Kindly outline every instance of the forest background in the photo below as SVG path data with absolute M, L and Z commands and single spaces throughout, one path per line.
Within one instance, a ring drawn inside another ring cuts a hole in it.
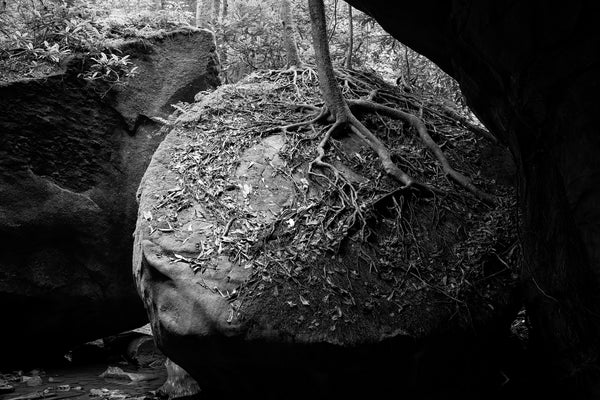
M 216 34 L 217 48 L 221 62 L 221 77 L 224 83 L 234 83 L 255 70 L 285 68 L 287 64 L 284 23 L 286 7 L 290 7 L 292 24 L 288 32 L 292 34 L 301 60 L 309 65 L 314 63 L 308 7 L 305 1 L 253 0 L 185 0 L 181 1 L 107 0 L 98 1 L 0 0 L 0 69 L 5 77 L 32 77 L 46 74 L 56 68 L 73 53 L 86 53 L 92 61 L 88 69 L 81 74 L 87 79 L 102 79 L 117 83 L 123 82 L 123 78 L 135 73 L 135 67 L 125 54 L 111 54 L 106 48 L 107 41 L 117 38 L 143 37 L 161 30 L 167 31 L 182 26 L 194 26 L 211 30 Z M 376 72 L 388 81 L 395 82 L 408 90 L 418 90 L 446 99 L 466 111 L 466 107 L 456 82 L 430 61 L 388 35 L 372 18 L 338 0 L 326 0 L 325 7 L 328 24 L 329 42 L 333 63 Z

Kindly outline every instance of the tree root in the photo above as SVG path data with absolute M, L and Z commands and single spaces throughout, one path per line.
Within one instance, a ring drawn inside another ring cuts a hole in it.
M 348 115 L 337 119 L 327 131 L 317 148 L 317 156 L 309 165 L 308 171 L 309 175 L 326 179 L 335 187 L 338 183 L 342 174 L 333 165 L 324 161 L 326 152 L 325 148 L 331 137 L 335 132 L 345 127 L 367 144 L 378 156 L 385 172 L 402 185 L 401 190 L 412 188 L 431 193 L 443 194 L 440 190 L 431 186 L 416 180 L 397 166 L 391 159 L 391 155 L 384 143 L 358 120 L 350 110 L 355 110 L 364 112 L 379 113 L 395 119 L 400 119 L 407 122 L 416 129 L 424 145 L 429 149 L 439 162 L 445 175 L 483 201 L 490 204 L 496 202 L 494 197 L 476 188 L 470 180 L 452 167 L 444 153 L 431 137 L 421 119 L 412 114 L 367 100 L 347 100 L 349 111 Z M 313 110 L 320 110 L 318 114 L 309 120 L 283 126 L 276 129 L 285 132 L 321 122 L 331 116 L 329 110 L 325 107 L 320 108 L 313 106 L 300 105 Z M 324 175 L 314 171 L 316 167 L 330 169 L 334 176 L 333 182 Z M 376 90 L 369 94 L 370 100 L 376 96 Z
M 453 110 L 447 106 L 443 106 L 442 109 L 445 114 L 453 119 L 458 121 L 466 127 L 470 131 L 483 137 L 494 144 L 498 144 L 498 139 L 494 136 L 488 131 L 472 123 L 458 113 Z
M 309 164 L 308 175 L 324 179 L 340 191 L 341 196 L 346 196 L 337 184 L 341 179 L 354 190 L 351 184 L 345 179 L 337 168 L 324 160 L 326 153 L 325 149 L 333 134 L 340 129 L 347 129 L 368 145 L 377 155 L 386 174 L 402 185 L 400 190 L 415 189 L 423 194 L 444 194 L 441 190 L 424 183 L 418 181 L 398 167 L 392 158 L 387 146 L 362 123 L 354 115 L 353 110 L 385 115 L 394 119 L 399 119 L 407 122 L 416 129 L 421 140 L 438 161 L 447 177 L 470 192 L 481 201 L 491 204 L 495 203 L 495 198 L 475 187 L 470 179 L 454 169 L 450 164 L 445 154 L 429 134 L 425 125 L 419 117 L 401 110 L 380 104 L 373 101 L 380 91 L 376 90 L 369 90 L 365 100 L 347 100 L 341 97 L 342 104 L 335 104 L 331 110 L 326 106 L 319 108 L 312 105 L 298 105 L 303 108 L 319 112 L 308 120 L 287 125 L 277 128 L 285 133 L 302 127 L 319 123 L 325 120 L 334 120 L 317 147 L 317 155 Z M 337 74 L 342 76 L 346 84 L 350 83 L 356 87 L 368 88 L 370 82 L 363 82 L 361 78 L 354 77 L 357 73 L 353 71 L 338 71 Z M 280 74 L 293 73 L 293 85 L 297 86 L 298 68 L 292 67 Z M 315 172 L 315 168 L 329 169 L 333 176 L 333 180 L 321 173 Z M 312 69 L 308 68 L 301 73 L 308 74 L 309 79 L 316 75 Z M 347 196 L 343 201 L 348 201 Z
M 349 127 L 351 131 L 369 145 L 378 156 L 385 172 L 407 188 L 415 185 L 416 181 L 410 176 L 403 171 L 391 160 L 391 156 L 386 146 L 367 128 L 351 113 L 348 117 Z
M 329 128 L 321 141 L 317 147 L 317 157 L 310 162 L 308 169 L 308 174 L 324 178 L 327 180 L 330 180 L 325 175 L 313 172 L 313 167 L 315 166 L 327 168 L 333 172 L 335 180 L 331 183 L 336 187 L 341 175 L 338 169 L 331 164 L 323 161 L 325 154 L 325 147 L 329 141 L 333 133 L 337 130 L 342 127 L 343 124 L 339 122 L 336 122 Z
M 420 103 L 418 99 L 413 95 L 409 93 L 404 93 L 401 97 L 387 90 L 374 89 L 370 91 L 366 97 L 366 100 L 374 101 L 376 96 L 393 101 L 389 104 L 405 103 L 406 107 L 416 109 L 425 108 L 428 112 L 437 116 L 451 121 L 455 124 L 461 125 L 471 132 L 495 144 L 499 143 L 498 139 L 485 129 L 473 123 L 446 104 L 438 103 L 439 111 L 437 111 Z M 354 71 L 345 69 L 336 69 L 337 78 L 342 82 L 343 94 L 359 97 L 366 95 L 370 87 L 377 86 L 377 82 L 368 76 L 358 71 Z M 350 87 L 351 83 L 355 90 Z
M 344 122 L 336 121 L 326 132 L 322 139 L 317 147 L 317 155 L 310 163 L 308 167 L 308 174 L 325 180 L 337 193 L 342 203 L 342 205 L 331 220 L 328 225 L 337 219 L 341 213 L 348 209 L 352 210 L 351 214 L 346 220 L 344 224 L 346 230 L 355 229 L 357 224 L 359 225 L 358 231 L 364 239 L 365 229 L 367 224 L 366 219 L 363 213 L 363 209 L 358 203 L 358 194 L 352 183 L 333 165 L 323 160 L 326 154 L 325 148 L 333 135 L 336 131 L 344 128 Z M 333 182 L 328 176 L 314 171 L 315 167 L 325 168 L 330 170 L 333 173 L 334 179 Z
M 493 204 L 496 201 L 494 197 L 476 188 L 468 178 L 457 171 L 451 166 L 444 153 L 431 137 L 421 119 L 412 114 L 396 109 L 369 101 L 361 100 L 348 100 L 347 103 L 351 109 L 380 113 L 392 118 L 401 119 L 412 125 L 417 131 L 422 141 L 433 154 L 441 165 L 444 173 L 458 184 L 476 196 L 480 200 Z
M 277 128 L 277 130 L 281 130 L 287 134 L 290 130 L 295 130 L 301 127 L 315 124 L 328 117 L 328 111 L 326 107 L 322 107 L 317 115 L 309 120 L 296 123 L 290 124 Z
M 403 185 L 404 189 L 412 187 L 425 190 L 431 192 L 440 192 L 426 184 L 418 182 L 402 170 L 392 161 L 390 153 L 384 143 L 372 133 L 350 112 L 346 119 L 342 118 L 338 118 L 328 130 L 317 148 L 317 157 L 309 164 L 309 174 L 325 177 L 321 174 L 316 174 L 312 171 L 314 166 L 325 167 L 334 172 L 335 180 L 334 185 L 339 179 L 340 173 L 334 166 L 323 161 L 325 154 L 325 147 L 334 132 L 345 127 L 349 129 L 371 148 L 378 156 L 386 173 Z M 286 133 L 291 129 L 296 129 L 299 127 L 314 124 L 330 116 L 330 113 L 326 107 L 323 107 L 318 115 L 310 120 L 279 127 L 279 129 Z
M 285 75 L 292 75 L 292 79 L 290 85 L 294 87 L 296 91 L 297 98 L 303 98 L 298 83 L 299 79 L 301 83 L 305 85 L 314 80 L 315 82 L 318 78 L 317 74 L 312 67 L 300 66 L 293 65 L 288 68 L 284 70 L 270 70 L 268 73 L 275 74 L 277 79 Z

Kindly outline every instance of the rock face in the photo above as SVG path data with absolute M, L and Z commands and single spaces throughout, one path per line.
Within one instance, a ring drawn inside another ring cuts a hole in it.
M 208 397 L 312 398 L 375 397 L 401 389 L 406 395 L 445 396 L 451 397 L 478 393 L 483 399 L 485 391 L 502 381 L 482 357 L 497 358 L 511 313 L 511 285 L 503 267 L 473 286 L 474 290 L 495 291 L 494 295 L 467 304 L 472 316 L 467 323 L 458 316 L 457 304 L 410 273 L 410 268 L 449 275 L 439 280 L 449 283 L 461 274 L 458 270 L 481 269 L 480 258 L 490 248 L 502 249 L 500 237 L 511 231 L 508 220 L 486 227 L 480 223 L 499 217 L 484 206 L 479 217 L 472 215 L 478 201 L 455 210 L 459 219 L 447 215 L 431 228 L 432 203 L 413 199 L 417 215 L 409 224 L 419 239 L 403 242 L 394 218 L 380 216 L 368 243 L 349 233 L 348 240 L 336 242 L 333 225 L 344 231 L 344 225 L 326 205 L 326 191 L 307 176 L 306 165 L 294 168 L 288 152 L 302 144 L 280 134 L 264 135 L 262 121 L 284 118 L 279 106 L 291 93 L 290 85 L 256 81 L 252 77 L 240 84 L 222 87 L 193 105 L 159 146 L 139 187 L 140 206 L 134 246 L 134 275 L 159 347 L 169 358 L 188 371 Z M 359 173 L 346 169 L 343 173 L 366 188 L 378 174 L 377 168 Z M 339 147 L 363 160 L 372 153 L 351 140 L 340 138 Z M 489 234 L 491 242 L 468 251 L 466 244 L 476 236 Z M 451 264 L 460 266 L 452 277 Z M 247 104 L 263 104 L 258 109 Z M 413 205 L 405 204 L 407 214 Z
M 68 346 L 143 325 L 146 317 L 131 280 L 131 246 L 137 211 L 135 195 L 140 180 L 155 149 L 163 138 L 151 117 L 166 117 L 170 112 L 170 104 L 177 101 L 193 101 L 193 93 L 218 84 L 218 64 L 211 32 L 193 30 L 175 32 L 147 39 L 113 44 L 128 53 L 140 72 L 128 85 L 106 93 L 106 88 L 78 79 L 74 63 L 63 72 L 43 79 L 19 81 L 0 85 L 0 240 L 2 251 L 0 262 L 0 302 L 4 321 L 0 343 L 0 363 L 26 362 L 29 357 L 39 360 L 50 353 L 61 353 Z
M 597 2 L 581 0 L 567 3 L 517 2 L 488 0 L 472 2 L 448 1 L 425 1 L 397 4 L 380 0 L 373 1 L 351 0 L 352 4 L 372 15 L 395 37 L 430 58 L 458 80 L 471 108 L 493 133 L 508 143 L 517 161 L 525 220 L 524 232 L 526 264 L 524 271 L 528 312 L 533 328 L 532 343 L 561 382 L 592 391 L 580 395 L 598 397 L 589 386 L 598 386 L 600 355 L 600 233 L 600 174 L 599 95 L 600 79 L 597 66 L 600 60 L 600 32 L 596 28 L 600 10 Z
M 169 400 L 183 398 L 187 399 L 198 398 L 198 395 L 201 391 L 196 381 L 183 369 L 169 359 L 166 359 L 165 364 L 168 376 L 165 382 L 158 391 L 160 395 L 165 397 Z

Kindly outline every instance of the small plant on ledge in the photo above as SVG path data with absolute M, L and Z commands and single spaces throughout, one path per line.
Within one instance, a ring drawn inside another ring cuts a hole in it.
M 80 74 L 80 76 L 89 81 L 95 81 L 99 80 L 113 84 L 123 84 L 123 78 L 129 78 L 135 76 L 137 72 L 137 67 L 133 65 L 129 58 L 129 55 L 121 56 L 114 54 L 108 54 L 101 52 L 97 57 L 91 57 L 93 63 L 88 70 Z

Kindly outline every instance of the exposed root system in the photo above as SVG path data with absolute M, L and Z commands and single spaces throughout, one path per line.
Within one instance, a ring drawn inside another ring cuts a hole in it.
M 339 180 L 340 172 L 329 163 L 323 161 L 326 154 L 326 147 L 331 137 L 339 130 L 348 129 L 371 147 L 378 156 L 384 171 L 402 185 L 404 189 L 413 187 L 429 194 L 439 192 L 439 190 L 425 183 L 417 181 L 397 166 L 385 144 L 356 118 L 352 112 L 381 114 L 391 118 L 406 121 L 415 129 L 423 143 L 431 152 L 439 162 L 446 176 L 470 192 L 477 198 L 489 204 L 493 204 L 496 200 L 493 196 L 476 188 L 470 179 L 452 167 L 443 151 L 430 135 L 424 122 L 415 115 L 374 101 L 380 91 L 376 89 L 370 91 L 365 99 L 353 99 L 345 101 L 349 108 L 342 116 L 338 116 L 326 132 L 322 140 L 317 147 L 317 157 L 310 163 L 309 174 L 322 177 L 323 175 L 314 173 L 313 166 L 328 168 L 334 175 L 336 184 Z M 314 105 L 302 104 L 298 106 L 307 109 L 314 110 L 318 113 L 310 120 L 285 125 L 280 128 L 284 133 L 306 126 L 332 120 L 333 116 L 326 106 L 318 107 Z M 364 75 L 359 73 L 355 76 L 349 75 L 355 71 L 348 70 L 339 74 L 346 92 L 351 92 L 356 94 L 356 90 L 351 89 L 351 85 L 356 88 L 368 87 L 372 82 L 360 80 Z M 440 105 L 444 114 L 453 115 L 470 130 L 479 133 L 487 131 L 468 122 L 466 118 L 453 111 L 447 105 Z M 298 68 L 293 68 L 292 84 L 299 94 L 299 88 L 297 84 Z M 311 78 L 315 75 L 309 67 L 308 73 L 300 72 L 302 77 L 307 76 Z M 277 73 L 277 78 L 286 73 L 291 70 Z M 398 100 L 398 96 L 387 96 L 394 98 Z
M 512 187 L 498 185 L 485 171 L 478 152 L 488 141 L 442 111 L 448 105 L 425 95 L 406 93 L 369 73 L 337 70 L 337 81 L 342 87 L 351 116 L 347 120 L 335 118 L 330 110 L 324 107 L 314 74 L 297 71 L 258 71 L 238 84 L 222 87 L 191 105 L 180 104 L 174 130 L 193 143 L 172 154 L 172 169 L 181 176 L 178 186 L 156 205 L 164 211 L 166 222 L 155 221 L 159 232 L 178 232 L 177 214 L 200 204 L 207 227 L 200 254 L 182 255 L 196 274 L 210 273 L 214 257 L 226 255 L 229 261 L 250 271 L 250 278 L 233 292 L 222 292 L 230 301 L 233 318 L 251 318 L 269 310 L 271 320 L 285 325 L 297 321 L 288 329 L 307 333 L 344 334 L 342 327 L 360 323 L 367 332 L 382 324 L 405 327 L 426 323 L 410 319 L 431 301 L 467 319 L 471 317 L 469 296 L 487 299 L 496 286 L 488 284 L 511 276 L 510 267 L 519 256 L 511 210 L 515 201 Z M 274 135 L 286 143 L 278 155 L 284 164 L 270 165 L 274 174 L 264 177 L 270 189 L 274 179 L 291 184 L 294 199 L 278 213 L 258 212 L 245 201 L 266 194 L 235 180 L 241 154 Z M 502 268 L 487 271 L 483 266 L 489 256 L 494 261 L 498 255 Z M 489 202 L 484 191 L 495 200 Z

